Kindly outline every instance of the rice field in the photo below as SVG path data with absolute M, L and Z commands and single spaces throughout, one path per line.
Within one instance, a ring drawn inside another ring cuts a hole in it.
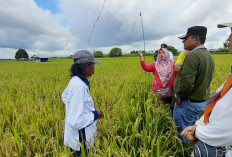
M 152 92 L 152 87 L 153 75 L 150 73 L 145 73 L 140 66 L 139 57 L 121 57 L 117 58 L 101 58 L 102 65 L 95 65 L 95 74 L 90 78 L 91 94 L 96 107 L 103 110 L 105 117 L 98 121 L 98 132 L 95 143 L 95 148 L 90 152 L 89 156 L 103 157 L 137 156 L 151 157 L 156 156 L 185 156 L 191 151 L 192 145 L 184 146 L 177 137 L 177 133 L 168 104 L 162 104 L 158 98 Z M 6 157 L 37 156 L 71 156 L 70 150 L 63 145 L 64 120 L 65 116 L 65 107 L 61 99 L 61 94 L 66 87 L 70 79 L 69 72 L 72 61 L 71 59 L 54 59 L 44 63 L 36 63 L 33 61 L 22 62 L 12 61 L 0 61 L 0 156 Z M 232 55 L 213 55 L 216 64 L 214 78 L 211 85 L 211 93 L 223 83 L 229 74 L 232 61 Z M 153 56 L 146 56 L 147 63 L 153 61 Z

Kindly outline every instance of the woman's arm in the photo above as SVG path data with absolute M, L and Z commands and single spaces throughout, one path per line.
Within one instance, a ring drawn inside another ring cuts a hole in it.
M 144 61 L 144 59 L 142 51 L 138 51 L 138 55 L 140 56 L 140 61 Z
M 153 66 L 155 66 L 154 63 L 148 64 L 147 65 L 144 59 L 142 51 L 138 51 L 138 55 L 140 56 L 140 60 L 141 66 L 142 67 L 144 71 L 149 72 L 153 72 L 155 67 Z
M 180 64 L 176 64 L 175 67 L 175 71 L 178 72 L 179 72 L 179 71 L 181 67 L 181 65 Z

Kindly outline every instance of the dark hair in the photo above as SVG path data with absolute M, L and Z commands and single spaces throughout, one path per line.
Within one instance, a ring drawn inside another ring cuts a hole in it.
M 206 37 L 205 36 L 193 35 L 191 36 L 194 38 L 199 37 L 201 45 L 202 44 L 204 44 L 206 39 Z
M 205 43 L 206 37 L 200 36 L 200 43 L 203 44 Z
M 73 77 L 74 76 L 78 76 L 80 79 L 85 80 L 86 78 L 86 71 L 85 66 L 88 65 L 89 66 L 93 63 L 88 63 L 80 64 L 74 63 L 71 67 L 70 72 L 71 72 L 70 76 Z
M 162 45 L 161 43 L 161 47 L 164 46 L 162 47 L 167 48 L 167 44 L 163 43 Z

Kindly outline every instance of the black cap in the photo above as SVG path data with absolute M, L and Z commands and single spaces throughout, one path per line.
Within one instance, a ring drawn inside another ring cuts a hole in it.
M 231 27 L 232 29 L 232 21 L 231 23 L 227 23 L 219 24 L 216 26 L 219 28 L 227 27 Z
M 203 26 L 194 26 L 189 28 L 188 29 L 186 35 L 184 35 L 180 37 L 177 38 L 182 39 L 184 39 L 191 35 L 201 36 L 202 37 L 206 37 L 207 32 L 207 28 Z

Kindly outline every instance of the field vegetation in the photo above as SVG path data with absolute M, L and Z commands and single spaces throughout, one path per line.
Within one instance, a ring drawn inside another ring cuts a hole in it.
M 139 57 L 117 57 L 115 58 L 100 58 L 102 65 L 95 65 L 95 74 L 90 78 L 91 86 L 91 94 L 96 107 L 103 110 L 105 117 L 98 121 L 98 133 L 95 143 L 95 147 L 89 156 L 95 156 L 99 157 L 106 156 L 152 156 L 185 156 L 191 151 L 192 145 L 183 145 L 177 137 L 177 133 L 168 104 L 162 104 L 158 98 L 151 92 L 153 77 L 152 73 L 146 73 L 140 68 Z M 71 59 L 54 59 L 44 63 L 36 63 L 33 61 L 22 62 L 14 61 L 0 61 L 0 156 L 8 157 L 17 156 L 71 156 L 70 150 L 63 145 L 65 109 L 61 99 L 61 94 L 66 87 L 70 79 L 69 72 L 72 61 Z M 216 67 L 214 77 L 211 86 L 211 93 L 224 82 L 230 71 L 230 67 L 232 59 L 232 55 L 214 55 Z M 146 62 L 153 62 L 153 56 L 146 56 Z

